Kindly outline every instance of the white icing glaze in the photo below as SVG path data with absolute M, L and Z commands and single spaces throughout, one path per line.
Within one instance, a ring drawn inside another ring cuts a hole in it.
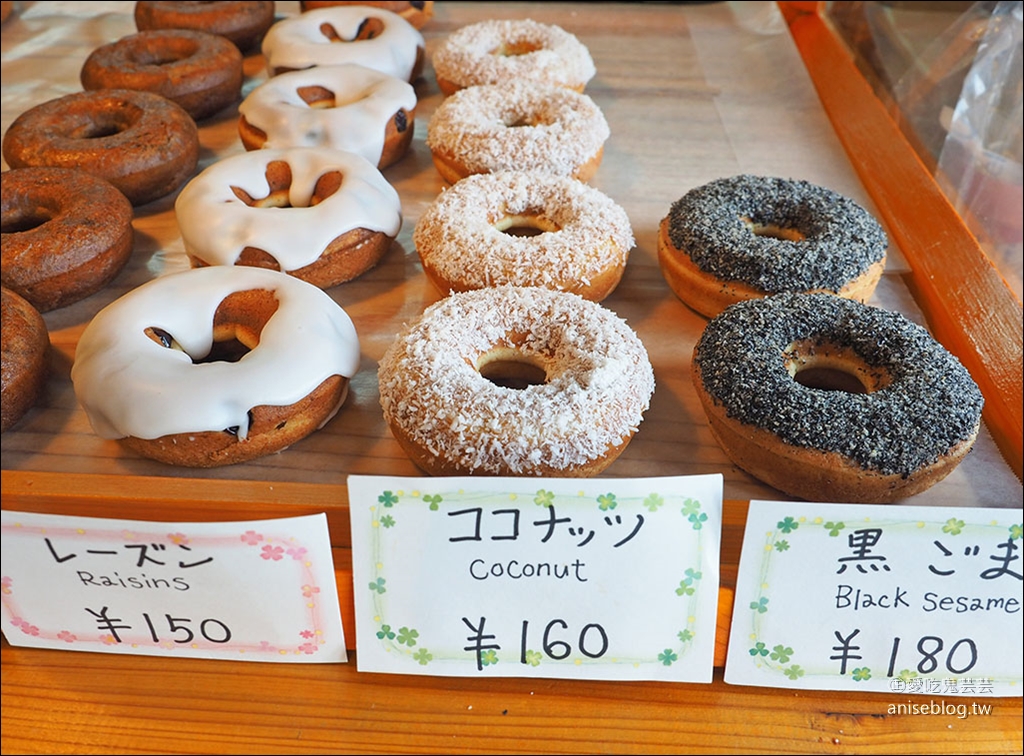
M 523 80 L 497 85 L 480 85 L 460 90 L 444 100 L 435 111 L 428 126 L 427 144 L 430 149 L 448 155 L 466 165 L 473 173 L 496 172 L 500 170 L 536 170 L 563 175 L 571 175 L 600 151 L 610 134 L 610 130 L 602 112 L 590 97 L 567 88 Z
M 249 409 L 260 405 L 287 406 L 300 400 L 333 374 L 352 377 L 358 369 L 360 352 L 355 328 L 345 311 L 325 292 L 292 276 L 265 269 L 241 267 L 207 267 L 165 275 L 132 290 L 100 311 L 85 329 L 77 345 L 71 376 L 74 390 L 96 433 L 103 438 L 135 437 L 149 440 L 174 433 L 193 433 L 237 427 L 240 439 L 247 434 Z M 209 353 L 213 340 L 212 323 L 217 307 L 230 293 L 258 289 L 271 290 L 279 300 L 279 307 L 262 330 L 259 344 L 236 362 L 192 363 Z M 164 347 L 145 335 L 148 326 L 168 332 L 184 351 Z
M 213 163 L 186 185 L 175 202 L 175 212 L 186 251 L 211 265 L 234 265 L 244 248 L 250 246 L 264 250 L 273 257 L 284 271 L 296 270 L 315 261 L 335 238 L 358 227 L 381 232 L 394 239 L 402 224 L 400 197 L 375 166 L 362 156 L 350 152 L 305 147 L 283 150 L 264 149 L 235 155 Z M 288 190 L 290 207 L 261 208 L 247 205 L 231 189 L 236 186 L 255 198 L 265 198 L 270 192 L 265 170 L 271 161 L 285 161 L 292 169 L 292 182 Z M 330 171 L 339 171 L 343 176 L 341 187 L 322 202 L 309 206 L 317 179 Z
M 609 309 L 574 294 L 533 287 L 502 286 L 454 294 L 428 307 L 420 319 L 401 332 L 380 361 L 378 372 L 381 403 L 386 421 L 396 424 L 430 454 L 472 470 L 489 473 L 507 468 L 518 475 L 544 464 L 563 470 L 596 460 L 637 430 L 654 390 L 654 376 L 645 347 L 627 323 Z M 520 351 L 546 365 L 547 382 L 520 390 L 498 386 L 481 376 L 475 365 L 496 345 L 507 345 L 515 332 L 524 336 Z
M 496 84 L 512 80 L 531 79 L 550 84 L 582 88 L 597 72 L 588 50 L 575 36 L 558 26 L 540 23 L 531 19 L 514 20 L 487 20 L 458 29 L 443 41 L 432 55 L 432 62 L 437 76 L 464 87 L 482 84 Z M 502 48 L 523 45 L 539 48 L 523 54 L 502 54 Z
M 412 237 L 420 257 L 446 279 L 463 281 L 475 288 L 505 284 L 563 289 L 580 280 L 586 282 L 609 267 L 624 265 L 634 242 L 630 222 L 624 210 L 599 190 L 570 177 L 534 172 L 506 171 L 469 176 L 442 192 L 421 216 Z M 537 212 L 560 229 L 531 236 L 513 236 L 500 231 L 494 223 L 509 216 L 525 215 Z
M 262 48 L 271 76 L 279 69 L 303 69 L 315 66 L 357 63 L 407 81 L 411 81 L 419 48 L 425 48 L 424 38 L 420 32 L 407 21 L 393 12 L 369 6 L 336 6 L 312 10 L 279 21 L 270 27 L 262 42 Z M 368 18 L 378 18 L 384 25 L 383 33 L 372 39 L 356 40 L 360 26 Z M 329 24 L 343 41 L 332 42 L 321 30 L 323 24 Z
M 387 124 L 398 110 L 412 111 L 418 105 L 415 89 L 406 81 L 357 64 L 343 64 L 283 73 L 270 79 L 253 90 L 239 105 L 239 112 L 248 123 L 266 133 L 265 149 L 281 149 L 295 147 L 324 147 L 354 152 L 363 156 L 374 165 L 378 165 L 383 151 Z M 304 87 L 324 87 L 335 95 L 335 105 L 327 107 L 310 107 L 297 92 Z

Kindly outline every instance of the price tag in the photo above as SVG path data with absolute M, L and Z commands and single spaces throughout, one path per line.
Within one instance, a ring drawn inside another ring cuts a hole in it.
M 351 510 L 358 663 L 360 671 L 478 677 L 499 676 L 711 682 L 719 579 L 722 475 L 640 479 L 402 478 L 351 476 L 348 480 Z
M 1022 514 L 1020 509 L 953 508 L 795 503 L 751 501 L 745 530 L 725 674 L 727 683 L 790 688 L 960 695 L 1021 696 L 1022 692 Z
M 2 511 L 2 631 L 12 645 L 141 655 L 282 662 L 345 662 L 346 654 L 326 518 L 323 514 L 295 518 L 229 523 L 165 523 L 59 516 Z

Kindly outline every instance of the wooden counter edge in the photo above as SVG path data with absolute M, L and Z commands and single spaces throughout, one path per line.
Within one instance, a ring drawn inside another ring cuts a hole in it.
M 906 281 L 937 339 L 961 360 L 979 385 L 985 400 L 983 417 L 999 449 L 1019 479 L 1024 475 L 1024 374 L 1020 371 L 1024 355 L 1024 310 L 1008 286 L 855 65 L 852 55 L 826 22 L 821 2 L 778 2 L 828 116 L 853 165 L 913 270 Z

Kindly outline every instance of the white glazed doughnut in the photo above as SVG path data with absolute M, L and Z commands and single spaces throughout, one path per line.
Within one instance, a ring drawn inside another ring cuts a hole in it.
M 281 270 L 323 288 L 353 279 L 377 263 L 399 232 L 402 221 L 400 200 L 396 191 L 370 162 L 352 152 L 301 147 L 288 150 L 261 150 L 235 155 L 213 163 L 186 185 L 175 202 L 175 210 L 185 249 L 195 265 L 251 265 Z
M 460 28 L 442 41 L 431 58 L 439 87 L 444 94 L 449 95 L 462 88 L 484 84 L 501 84 L 509 81 L 528 80 L 568 87 L 580 93 L 597 71 L 588 50 L 574 35 L 555 25 L 541 23 L 531 19 L 495 20 L 483 21 Z
M 618 285 L 634 242 L 628 217 L 623 209 L 599 190 L 572 178 L 536 172 L 503 171 L 469 176 L 441 193 L 419 218 L 412 238 L 426 274 L 443 293 L 501 285 L 538 286 L 572 292 L 592 301 L 601 301 Z M 539 231 L 534 235 L 516 235 L 507 232 L 529 228 Z
M 631 328 L 609 309 L 573 294 L 543 288 L 502 286 L 453 294 L 431 306 L 396 338 L 379 363 L 378 378 L 383 414 L 397 441 L 417 466 L 432 475 L 490 475 L 586 477 L 598 474 L 617 458 L 635 434 L 654 390 L 654 374 L 645 348 Z
M 594 175 L 602 159 L 604 143 L 610 135 L 610 129 L 602 112 L 590 97 L 567 88 L 527 81 L 513 81 L 500 85 L 480 85 L 460 90 L 444 100 L 431 116 L 426 140 L 436 167 L 443 178 L 452 184 L 468 175 L 506 170 L 534 170 L 569 176 L 585 181 Z
M 358 64 L 341 64 L 285 73 L 271 78 L 254 89 L 239 106 L 239 133 L 246 149 L 308 147 L 323 147 L 354 152 L 361 155 L 380 169 L 392 164 L 407 151 L 413 135 L 417 97 L 413 86 L 405 81 Z
M 270 28 L 263 40 L 262 49 L 271 76 L 290 70 L 345 63 L 357 63 L 410 82 L 422 74 L 425 44 L 422 34 L 399 15 L 381 8 L 354 5 L 321 8 L 279 21 Z
M 349 316 L 324 292 L 293 277 L 269 270 L 218 266 L 179 272 L 159 277 L 127 293 L 96 314 L 79 339 L 71 374 L 75 393 L 98 436 L 119 440 L 140 454 L 171 464 L 203 468 L 231 464 L 278 451 L 323 426 L 340 408 L 359 363 L 359 342 Z M 209 358 L 216 343 L 239 340 L 250 350 L 239 360 Z

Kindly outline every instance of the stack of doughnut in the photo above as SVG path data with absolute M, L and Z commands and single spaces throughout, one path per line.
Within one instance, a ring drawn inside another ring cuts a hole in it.
M 706 317 L 713 317 L 735 302 L 780 292 L 823 291 L 864 302 L 873 294 L 884 268 L 889 240 L 878 221 L 856 202 L 831 190 L 805 181 L 752 175 L 742 175 L 715 180 L 691 190 L 674 203 L 661 223 L 658 241 L 659 263 L 667 283 L 683 302 Z
M 175 210 L 185 249 L 195 267 L 208 265 L 264 267 L 284 272 L 325 289 L 353 279 L 375 265 L 390 246 L 402 224 L 399 195 L 372 163 L 352 152 L 300 147 L 288 150 L 259 150 L 235 155 L 212 164 L 186 185 L 176 200 Z
M 501 286 L 452 294 L 427 308 L 420 318 L 401 332 L 380 361 L 378 377 L 382 410 L 394 437 L 418 467 L 431 475 L 490 475 L 584 477 L 598 474 L 617 458 L 636 432 L 653 393 L 654 375 L 645 348 L 627 324 L 608 309 L 573 294 L 542 288 Z
M 240 99 L 243 80 L 243 58 L 237 47 L 224 37 L 199 31 L 174 29 L 139 32 L 96 48 L 87 58 L 79 75 L 85 90 L 128 89 L 152 92 L 177 103 L 196 120 L 204 119 L 219 112 Z
M 979 430 L 983 397 L 967 370 L 922 328 L 901 315 L 828 293 L 784 293 L 738 302 L 711 319 L 695 347 L 692 360 L 693 383 L 707 415 L 711 431 L 731 460 L 748 473 L 793 496 L 815 501 L 891 503 L 923 491 L 949 474 L 971 449 Z
M 349 63 L 283 73 L 257 86 L 239 105 L 239 133 L 246 150 L 266 148 L 319 147 L 356 152 L 382 170 L 398 161 L 407 151 L 413 138 L 417 100 L 415 90 L 408 82 L 357 64 Z
M 80 170 L 58 167 L 15 168 L 0 174 L 2 192 L 2 284 L 22 296 L 41 312 L 62 308 L 87 297 L 104 287 L 125 267 L 133 250 L 133 209 L 126 197 L 109 182 Z
M 35 404 L 44 389 L 47 377 L 50 342 L 47 327 L 40 313 L 26 300 L 5 286 L 0 288 L 0 314 L 2 318 L 2 348 L 0 352 L 0 433 L 16 425 Z
M 504 171 L 469 176 L 445 191 L 423 212 L 415 228 L 413 240 L 426 274 L 442 293 L 502 285 L 539 286 L 573 292 L 591 301 L 601 301 L 618 285 L 634 242 L 629 220 L 624 210 L 599 190 L 569 177 L 537 172 Z
M 496 19 L 479 22 L 460 28 L 442 41 L 432 56 L 438 86 L 446 96 L 464 88 L 484 84 L 500 84 L 510 81 L 530 80 L 567 87 L 581 93 L 597 71 L 588 50 L 574 35 L 555 25 L 540 23 L 531 19 L 513 20 Z
M 210 2 L 175 2 L 170 0 L 136 1 L 134 13 L 136 28 L 140 31 L 171 29 L 180 29 L 206 32 L 228 38 L 243 54 L 257 47 L 265 34 L 274 22 L 275 3 L 271 1 L 217 0 Z
M 389 10 L 363 5 L 347 5 L 319 8 L 279 21 L 270 28 L 262 42 L 262 48 L 270 75 L 317 66 L 356 63 L 409 82 L 419 79 L 424 66 L 425 42 L 421 33 L 405 19 Z
M 118 439 L 137 454 L 171 465 L 204 468 L 240 463 L 282 450 L 324 426 L 340 409 L 359 364 L 359 342 L 350 318 L 325 292 L 296 278 L 264 269 L 215 266 L 163 275 L 131 291 L 101 310 L 89 323 L 78 342 L 71 374 L 74 390 L 96 433 L 104 439 Z

